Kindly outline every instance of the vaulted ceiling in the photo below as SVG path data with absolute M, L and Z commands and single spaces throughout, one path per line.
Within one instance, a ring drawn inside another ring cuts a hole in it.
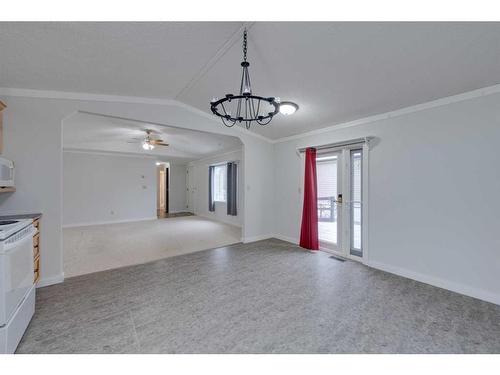
M 300 133 L 500 83 L 500 23 L 413 23 L 261 22 L 246 24 L 236 22 L 150 23 L 0 23 L 0 87 L 41 89 L 175 99 L 209 113 L 209 99 L 236 92 L 239 88 L 241 52 L 241 33 L 244 26 L 249 28 L 249 57 L 253 92 L 265 96 L 275 96 L 298 103 L 301 109 L 294 115 L 287 117 L 280 115 L 267 126 L 253 126 L 251 130 L 273 139 Z

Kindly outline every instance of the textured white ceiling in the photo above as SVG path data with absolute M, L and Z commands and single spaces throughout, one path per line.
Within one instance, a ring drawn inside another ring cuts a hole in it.
M 500 23 L 311 23 L 257 22 L 250 27 L 248 56 L 254 93 L 295 101 L 301 109 L 292 117 L 279 116 L 267 127 L 254 126 L 252 130 L 274 139 L 324 127 L 500 83 Z M 238 90 L 240 77 L 241 45 L 240 34 L 243 23 L 0 23 L 0 86 L 9 87 L 60 90 L 177 99 L 209 113 L 209 100 Z
M 159 23 L 122 22 L 84 23 L 67 22 L 59 23 L 14 23 L 2 22 L 0 26 L 1 67 L 0 84 L 5 87 L 28 88 L 167 98 L 174 98 L 217 50 L 241 27 L 241 23 L 181 23 L 177 22 Z
M 221 135 L 166 126 L 85 113 L 80 112 L 65 120 L 63 131 L 63 149 L 78 150 L 113 152 L 121 153 L 156 156 L 159 160 L 170 161 L 176 163 L 183 163 L 242 148 L 241 141 L 235 137 Z M 154 131 L 153 138 L 161 139 L 170 145 L 166 147 L 157 146 L 153 151 L 143 151 L 141 143 L 132 138 L 143 138 L 145 134 L 144 129 L 150 129 Z M 130 141 L 138 143 L 128 143 Z

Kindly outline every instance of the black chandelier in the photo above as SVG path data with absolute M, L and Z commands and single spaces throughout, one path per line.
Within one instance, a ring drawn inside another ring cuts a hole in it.
M 243 39 L 243 62 L 241 62 L 242 70 L 242 74 L 239 95 L 227 94 L 222 99 L 214 98 L 210 103 L 212 112 L 216 115 L 220 117 L 224 125 L 228 127 L 232 127 L 237 123 L 244 123 L 246 128 L 249 129 L 252 122 L 256 122 L 260 125 L 266 125 L 270 123 L 272 119 L 279 111 L 279 99 L 272 97 L 265 97 L 254 95 L 252 93 L 251 85 L 248 68 L 250 64 L 247 60 L 247 31 L 245 28 Z

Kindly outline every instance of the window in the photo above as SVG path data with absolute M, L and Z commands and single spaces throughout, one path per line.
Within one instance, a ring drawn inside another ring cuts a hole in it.
M 226 202 L 227 198 L 226 185 L 227 187 L 226 180 L 227 172 L 226 165 L 218 165 L 214 166 L 213 185 L 213 202 Z
M 362 237 L 361 233 L 362 227 L 362 150 L 351 150 L 350 155 L 351 160 L 350 165 L 351 182 L 350 187 L 351 202 L 350 209 L 351 210 L 350 215 L 351 220 L 350 224 L 351 242 L 351 254 L 353 255 L 362 256 Z

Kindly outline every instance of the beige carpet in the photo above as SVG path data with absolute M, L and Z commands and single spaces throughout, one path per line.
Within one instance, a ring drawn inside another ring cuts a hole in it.
M 227 245 L 240 242 L 241 238 L 241 229 L 234 226 L 213 221 L 195 216 L 135 222 L 68 228 L 63 229 L 64 267 L 65 277 L 68 277 L 148 262 L 159 259 Z

